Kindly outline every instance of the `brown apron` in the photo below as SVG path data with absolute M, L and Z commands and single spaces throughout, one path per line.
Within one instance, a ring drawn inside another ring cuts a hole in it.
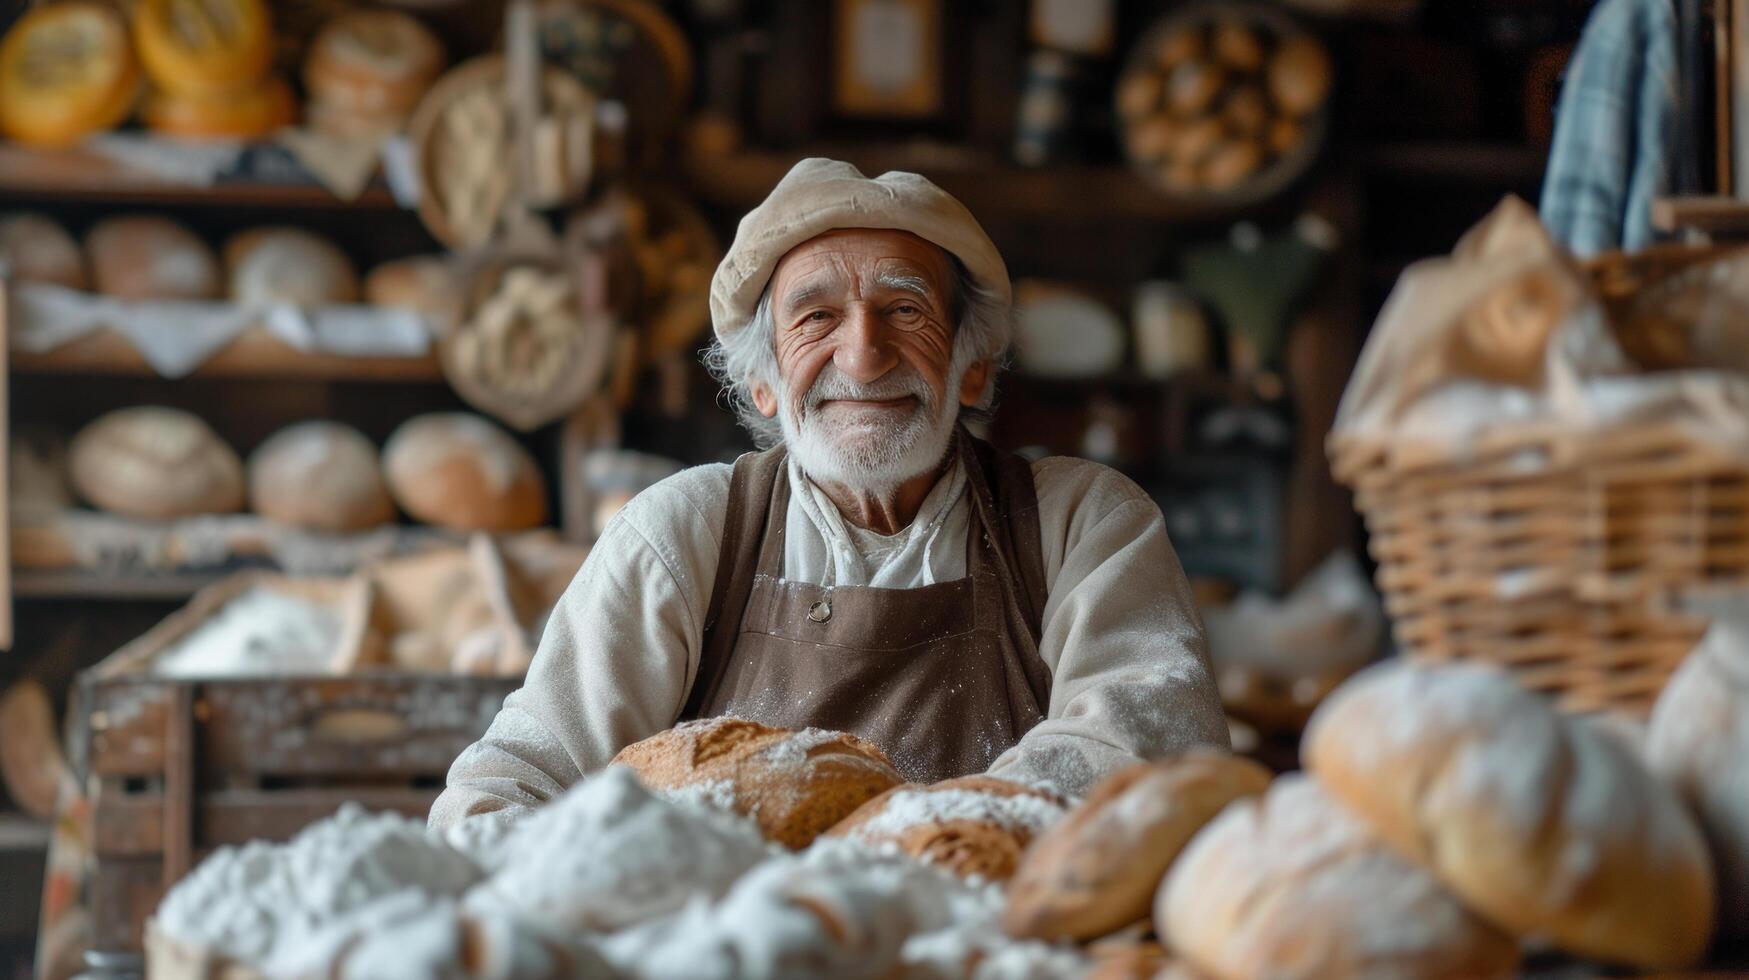
M 731 715 L 785 728 L 815 727 L 853 732 L 881 747 L 908 779 L 927 782 L 980 772 L 1045 716 L 1051 676 L 1037 649 L 1045 594 L 1037 503 L 1029 464 L 971 437 L 961 428 L 955 439 L 973 509 L 966 546 L 968 575 L 960 580 L 909 589 L 821 586 L 782 580 L 785 526 L 790 493 L 784 447 L 742 456 L 734 465 L 724 534 L 698 671 L 682 718 Z

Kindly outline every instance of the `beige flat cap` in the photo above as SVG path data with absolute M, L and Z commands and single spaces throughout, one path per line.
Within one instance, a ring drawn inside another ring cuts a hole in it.
M 763 202 L 742 218 L 734 240 L 713 277 L 710 296 L 713 327 L 720 338 L 746 326 L 779 261 L 793 248 L 824 233 L 845 228 L 893 229 L 909 232 L 944 249 L 962 262 L 974 280 L 1006 304 L 1012 303 L 1011 284 L 1001 255 L 974 217 L 961 203 L 919 174 L 893 171 L 871 180 L 849 163 L 817 157 L 798 161 Z

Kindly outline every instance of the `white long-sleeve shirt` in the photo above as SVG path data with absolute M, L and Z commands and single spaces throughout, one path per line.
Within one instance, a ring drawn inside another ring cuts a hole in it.
M 613 519 L 552 614 L 523 688 L 511 694 L 485 736 L 458 757 L 429 820 L 442 828 L 473 814 L 538 806 L 605 765 L 623 747 L 675 724 L 698 670 L 705 620 L 718 563 L 732 467 L 718 464 L 689 469 L 642 492 Z M 1228 737 L 1199 619 L 1157 506 L 1139 487 L 1107 466 L 1056 456 L 1034 463 L 1047 592 L 1039 651 L 1053 675 L 1047 717 L 992 763 L 992 775 L 1046 783 L 1075 796 L 1117 768 L 1199 744 L 1228 745 Z M 970 511 L 963 471 L 949 471 L 931 491 L 911 526 L 890 538 L 851 526 L 791 462 L 783 575 L 814 584 L 905 588 L 964 577 Z

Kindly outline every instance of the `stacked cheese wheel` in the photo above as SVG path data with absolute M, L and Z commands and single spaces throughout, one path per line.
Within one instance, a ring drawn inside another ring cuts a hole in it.
M 1235 195 L 1251 188 L 1285 182 L 1310 163 L 1309 147 L 1332 86 L 1331 59 L 1320 43 L 1277 15 L 1242 5 L 1223 4 L 1175 15 L 1143 37 L 1120 80 L 1116 96 L 1127 154 L 1146 174 L 1174 194 Z
M 34 8 L 18 21 L 0 44 L 0 132 L 19 142 L 51 147 L 72 144 L 92 133 L 113 127 L 130 114 L 139 94 L 140 74 L 124 20 L 110 6 L 91 0 L 75 1 Z
M 142 111 L 146 124 L 154 130 L 179 137 L 244 139 L 262 137 L 294 121 L 296 102 L 286 82 L 270 72 L 275 42 L 269 10 L 264 0 L 141 0 L 134 13 L 134 37 L 153 89 Z

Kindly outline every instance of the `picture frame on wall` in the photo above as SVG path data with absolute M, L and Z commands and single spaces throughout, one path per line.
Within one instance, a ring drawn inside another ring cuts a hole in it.
M 846 119 L 927 121 L 942 118 L 948 106 L 943 62 L 944 0 L 833 0 L 833 28 L 832 115 Z

